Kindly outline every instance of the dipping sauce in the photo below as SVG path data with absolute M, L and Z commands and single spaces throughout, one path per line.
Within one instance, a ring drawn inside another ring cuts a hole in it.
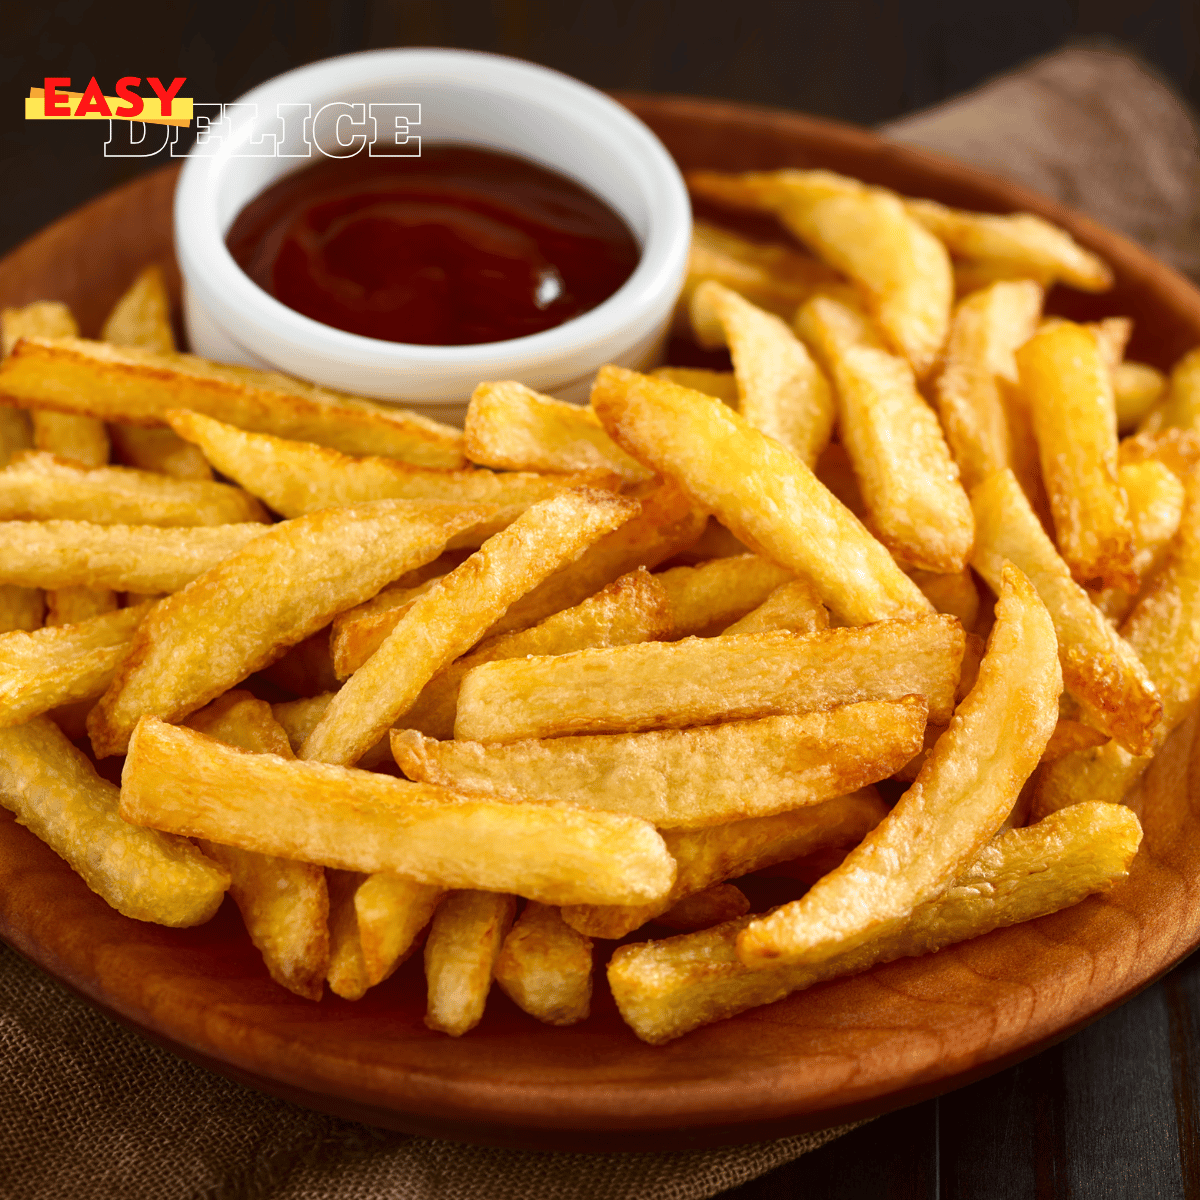
M 376 339 L 423 345 L 461 345 L 505 341 L 551 329 L 599 305 L 617 291 L 637 266 L 641 251 L 628 227 L 607 205 L 575 182 L 523 159 L 467 146 L 425 143 L 420 157 L 356 157 L 321 161 L 282 179 L 250 202 L 236 218 L 225 241 L 235 260 L 259 286 L 291 309 L 327 325 Z

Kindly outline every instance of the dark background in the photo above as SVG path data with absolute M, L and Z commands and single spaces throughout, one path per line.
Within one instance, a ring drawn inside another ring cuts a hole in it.
M 434 45 L 490 50 L 535 60 L 603 88 L 696 94 L 788 108 L 871 125 L 938 102 L 1032 57 L 1086 40 L 1133 49 L 1200 109 L 1200 7 L 1195 0 L 1021 0 L 976 4 L 938 0 L 695 0 L 683 2 L 508 0 L 346 0 L 342 3 L 121 5 L 74 0 L 46 3 L 5 1 L 0 64 L 0 252 L 92 196 L 160 162 L 103 158 L 104 124 L 24 122 L 20 98 L 47 75 L 69 75 L 78 90 L 95 74 L 109 95 L 119 75 L 187 76 L 183 93 L 199 101 L 228 101 L 272 75 L 313 60 L 363 48 Z M 727 1195 L 741 1200 L 1014 1197 L 1200 1197 L 1200 956 L 1130 1003 L 1057 1048 L 969 1088 L 874 1122 L 827 1147 Z

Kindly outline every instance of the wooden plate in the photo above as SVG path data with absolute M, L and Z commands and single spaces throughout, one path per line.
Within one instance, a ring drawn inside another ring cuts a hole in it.
M 108 1013 L 194 1062 L 301 1104 L 387 1127 L 472 1141 L 552 1149 L 676 1149 L 774 1137 L 879 1113 L 943 1092 L 1017 1061 L 1102 1014 L 1159 976 L 1200 941 L 1200 789 L 1189 771 L 1191 724 L 1177 732 L 1148 775 L 1142 799 L 1146 837 L 1129 879 L 1105 898 L 917 960 L 899 961 L 856 978 L 832 982 L 654 1049 L 639 1043 L 620 1021 L 602 985 L 592 1019 L 570 1030 L 539 1026 L 494 991 L 482 1026 L 458 1041 L 425 1030 L 420 965 L 412 962 L 357 1004 L 327 997 L 319 1006 L 294 997 L 270 983 L 229 902 L 210 925 L 180 933 L 122 918 L 86 889 L 64 864 L 5 814 L 0 821 L 0 937 Z M 1200 293 L 1133 244 L 1039 197 L 929 154 L 885 143 L 862 131 L 785 114 L 694 100 L 626 97 L 684 165 L 735 169 L 819 165 L 951 203 L 992 210 L 1029 209 L 1056 219 L 1113 263 L 1119 286 L 1100 299 L 1066 294 L 1059 300 L 1079 316 L 1121 312 L 1137 319 L 1134 355 L 1163 366 L 1200 340 Z M 105 312 L 141 265 L 154 260 L 171 266 L 170 209 L 175 169 L 168 168 L 114 191 L 56 223 L 0 262 L 0 304 L 11 305 L 48 297 L 67 301 L 93 336 Z

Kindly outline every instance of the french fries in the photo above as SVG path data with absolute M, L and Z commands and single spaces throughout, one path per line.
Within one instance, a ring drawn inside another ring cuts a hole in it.
M 716 397 L 735 409 L 739 406 L 739 400 L 736 376 L 733 371 L 720 371 L 701 368 L 671 367 L 658 367 L 652 373 L 653 377 L 666 379 L 680 385 Z
M 778 960 L 793 963 L 816 963 L 861 944 L 876 931 L 907 920 L 915 907 L 935 898 L 978 852 L 1006 818 L 1047 743 L 1057 720 L 1062 681 L 1052 620 L 1030 582 L 1016 567 L 1005 565 L 996 620 L 976 682 L 921 769 L 917 779 L 888 816 L 848 856 L 801 899 L 749 924 L 737 937 L 737 954 L 750 967 Z
M 138 718 L 149 713 L 176 721 L 201 707 L 328 623 L 337 612 L 362 600 L 391 579 L 440 555 L 451 535 L 487 518 L 487 507 L 408 501 L 381 501 L 370 504 L 320 512 L 272 527 L 264 536 L 212 568 L 156 608 L 150 623 L 142 626 L 113 684 L 90 715 L 88 727 L 94 749 L 99 756 L 123 752 Z M 273 582 L 268 590 L 260 586 L 265 579 Z
M 428 1004 L 425 1022 L 429 1028 L 454 1036 L 462 1036 L 481 1021 L 498 959 L 515 912 L 514 897 L 479 891 L 456 891 L 445 897 L 435 914 L 425 949 L 425 969 L 428 988 Z
M 655 829 L 634 817 L 555 806 L 519 805 L 336 766 L 242 751 L 152 717 L 143 717 L 132 737 L 122 779 L 121 815 L 129 822 L 277 856 L 352 871 L 388 871 L 444 888 L 466 888 L 513 893 L 548 903 L 647 903 L 667 893 L 674 881 L 675 865 Z
M 819 482 L 801 461 L 712 397 L 618 368 L 605 367 L 599 372 L 592 394 L 593 408 L 615 440 L 657 470 L 675 479 L 702 505 L 710 510 L 745 544 L 792 571 L 811 580 L 834 615 L 847 624 L 862 624 L 894 617 L 910 617 L 930 612 L 930 605 L 883 548 Z M 788 516 L 804 512 L 803 527 Z
M 242 430 L 196 412 L 169 412 L 165 415 L 174 432 L 201 447 L 209 462 L 284 517 L 297 517 L 326 507 L 337 507 L 383 499 L 431 500 L 527 506 L 573 486 L 614 487 L 621 479 L 615 473 L 599 471 L 553 476 L 524 473 L 495 474 L 489 471 L 436 469 L 379 457 L 354 458 L 327 447 Z
M 963 632 L 955 619 L 938 615 L 907 621 L 887 621 L 863 628 L 839 628 L 808 635 L 780 632 L 622 646 L 552 657 L 488 662 L 467 673 L 460 689 L 454 737 L 461 741 L 500 742 L 572 734 L 621 733 L 799 713 L 868 700 L 897 700 L 908 694 L 924 696 L 933 723 L 949 720 L 963 652 Z
M 120 790 L 99 776 L 90 762 L 47 717 L 36 717 L 22 724 L 0 729 L 0 803 L 15 813 L 17 819 L 68 863 L 91 889 L 124 916 L 176 927 L 198 925 L 210 919 L 220 905 L 229 882 L 228 873 L 184 839 L 127 824 L 118 812 Z
M 893 702 L 864 702 L 826 711 L 681 729 L 601 736 L 561 737 L 494 745 L 459 740 L 439 742 L 410 730 L 393 730 L 390 743 L 398 765 L 411 780 L 440 784 L 455 789 L 551 803 L 566 801 L 590 808 L 637 815 L 661 828 L 691 828 L 780 812 L 845 794 L 892 775 L 921 748 L 927 707 L 920 697 L 908 696 Z
M 655 577 L 668 596 L 672 625 L 670 636 L 677 638 L 720 631 L 751 613 L 769 598 L 777 588 L 796 578 L 788 570 L 758 555 L 741 554 L 704 562 L 694 566 L 682 566 L 663 571 Z
M 589 1016 L 592 987 L 593 948 L 591 940 L 575 931 L 563 921 L 557 909 L 530 902 L 505 939 L 494 970 L 495 981 L 517 1006 L 544 1023 L 562 1026 L 578 1023 Z
M 383 454 L 419 465 L 452 468 L 462 466 L 461 438 L 456 431 L 401 409 L 326 390 L 279 374 L 217 364 L 186 354 L 165 354 L 67 337 L 24 337 L 0 367 L 0 400 L 10 404 L 137 425 L 162 425 L 169 410 L 188 409 L 215 416 L 250 430 L 328 445 L 347 454 Z
M 834 421 L 834 401 L 828 380 L 804 346 L 778 316 L 761 310 L 738 294 L 714 280 L 701 284 L 690 299 L 692 325 L 701 344 L 713 349 L 728 345 L 733 360 L 739 411 L 751 425 L 780 442 L 811 468 L 830 439 Z

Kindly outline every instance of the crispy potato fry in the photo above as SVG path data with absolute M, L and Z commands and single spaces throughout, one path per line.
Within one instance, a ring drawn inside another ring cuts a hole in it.
M 139 593 L 175 592 L 270 529 L 257 523 L 205 527 L 164 529 L 148 526 L 106 526 L 74 521 L 28 522 L 0 522 L 0 583 L 31 587 L 104 587 Z
M 750 818 L 695 830 L 666 830 L 662 836 L 677 865 L 676 883 L 668 894 L 656 902 L 640 905 L 568 905 L 561 910 L 564 921 L 586 936 L 618 939 L 674 907 L 678 901 L 726 880 L 806 855 L 823 848 L 857 842 L 883 819 L 886 809 L 874 788 L 868 788 L 824 803 L 767 817 Z
M 1106 734 L 1090 726 L 1077 721 L 1060 717 L 1039 762 L 1044 763 L 1053 762 L 1077 751 L 1102 745 L 1109 740 Z
M 544 803 L 568 802 L 591 808 L 637 815 L 661 828 L 694 828 L 752 816 L 765 816 L 840 796 L 893 774 L 920 749 L 927 707 L 921 697 L 909 696 L 893 702 L 864 702 L 826 711 L 690 728 L 627 734 L 562 737 L 491 746 L 469 741 L 438 741 L 408 729 L 391 731 L 391 747 L 397 763 L 411 780 L 439 784 L 468 793 L 485 793 Z
M 580 604 L 553 615 L 529 629 L 488 639 L 435 675 L 424 688 L 403 719 L 406 726 L 435 738 L 452 738 L 461 681 L 468 671 L 484 662 L 531 656 L 557 655 L 589 648 L 599 648 L 656 640 L 669 636 L 672 628 L 669 602 L 657 579 L 641 568 L 619 579 Z
M 46 592 L 47 607 L 45 621 L 47 628 L 75 624 L 118 609 L 118 596 L 112 589 L 87 587 L 66 587 Z
M 759 606 L 724 630 L 724 634 L 734 635 L 765 632 L 780 629 L 799 634 L 813 633 L 829 628 L 828 614 L 811 584 L 801 578 L 779 585 Z
M 428 990 L 428 1000 L 425 1024 L 431 1029 L 458 1037 L 475 1027 L 482 1017 L 499 955 L 515 914 L 515 899 L 511 896 L 479 891 L 455 891 L 446 896 L 435 914 L 425 949 L 425 968 Z
M 453 468 L 463 465 L 461 436 L 454 430 L 405 410 L 324 389 L 280 374 L 217 364 L 187 354 L 166 354 L 67 337 L 25 337 L 0 367 L 0 399 L 12 404 L 146 426 L 163 425 L 167 411 L 184 408 L 211 415 L 246 429 L 330 446 L 348 454 L 382 454 L 424 466 Z
M 116 460 L 128 466 L 164 475 L 184 481 L 208 481 L 213 479 L 213 472 L 202 452 L 195 446 L 185 441 L 169 428 L 147 428 L 110 422 L 108 428 Z
M 836 284 L 842 279 L 838 273 L 819 261 L 781 244 L 752 242 L 734 233 L 702 221 L 695 221 L 687 275 L 680 304 L 687 305 L 697 287 L 707 280 L 714 280 L 737 292 L 756 305 L 786 319 L 819 287 Z
M 808 302 L 797 324 L 814 332 L 814 348 L 834 379 L 841 441 L 849 454 L 866 508 L 866 524 L 897 558 L 917 567 L 944 574 L 963 570 L 972 545 L 973 527 L 970 505 L 934 412 L 918 391 L 911 367 L 905 360 L 845 335 L 854 314 L 833 300 L 819 296 Z
M 1126 875 L 1142 838 L 1137 818 L 1128 810 L 1087 802 L 1033 826 L 1005 832 L 985 846 L 942 896 L 918 906 L 903 926 L 880 926 L 867 941 L 816 964 L 784 965 L 749 970 L 736 955 L 737 936 L 756 918 L 746 918 L 690 935 L 624 946 L 615 952 L 608 968 L 608 980 L 622 1016 L 642 1040 L 659 1045 L 698 1027 L 774 1001 L 827 979 L 862 972 L 877 964 L 933 952 L 945 946 L 1069 907 L 1088 895 L 1106 890 Z
M 506 938 L 495 966 L 495 981 L 517 1006 L 544 1023 L 561 1026 L 576 1024 L 589 1016 L 592 987 L 593 950 L 591 940 L 575 931 L 563 921 L 558 909 L 529 902 Z
M 728 345 L 734 365 L 739 411 L 749 423 L 796 454 L 810 469 L 831 438 L 834 420 L 834 400 L 830 384 L 805 347 L 779 317 L 757 308 L 737 293 L 713 280 L 699 286 L 691 300 L 691 319 L 698 342 L 711 349 Z
M 979 616 L 979 593 L 969 566 L 954 574 L 939 574 L 910 567 L 907 572 L 937 612 L 956 616 L 967 631 L 973 629 Z
M 142 270 L 111 310 L 102 328 L 101 339 L 114 345 L 138 347 L 161 353 L 168 353 L 177 349 L 170 319 L 170 303 L 161 269 L 154 264 Z
M 45 607 L 44 594 L 40 589 L 20 587 L 6 584 L 0 584 L 0 634 L 15 630 L 35 630 L 42 626 Z
M 791 582 L 795 577 L 790 571 L 761 556 L 744 554 L 666 570 L 655 577 L 668 596 L 673 626 L 670 636 L 677 638 L 719 631 L 749 614 L 768 599 L 777 588 Z
M 801 899 L 749 924 L 738 936 L 737 954 L 749 967 L 776 960 L 816 963 L 863 943 L 876 931 L 906 920 L 915 907 L 937 897 L 1001 826 L 1042 754 L 1057 721 L 1062 680 L 1052 619 L 1030 582 L 1016 567 L 1005 567 L 997 608 L 997 617 L 976 682 L 927 759 L 917 779 L 884 821 Z
M 547 903 L 648 903 L 666 894 L 674 879 L 674 862 L 654 828 L 634 817 L 558 806 L 522 805 L 484 797 L 472 797 L 371 772 L 242 751 L 150 716 L 140 721 L 131 742 L 123 776 L 122 813 L 126 820 L 282 857 L 361 872 L 389 871 L 445 888 L 469 887 L 514 893 Z
M 1133 571 L 1142 584 L 1157 572 L 1179 527 L 1184 501 L 1184 487 L 1179 478 L 1161 462 L 1152 459 L 1122 466 L 1118 469 L 1118 482 L 1127 495 L 1129 516 L 1132 528 Z M 1111 623 L 1119 626 L 1137 601 L 1134 595 L 1118 588 L 1109 588 L 1092 595 L 1092 600 Z
M 606 366 L 599 372 L 592 396 L 593 407 L 615 439 L 657 469 L 674 478 L 748 546 L 811 581 L 836 618 L 850 625 L 930 612 L 929 603 L 883 548 L 798 459 L 716 400 L 670 383 Z
M 1141 433 L 1120 442 L 1118 459 L 1120 467 L 1148 461 L 1161 462 L 1183 481 L 1193 467 L 1200 463 L 1200 430 L 1167 427 L 1156 433 Z
M 973 491 L 978 536 L 972 565 L 997 593 L 1009 561 L 1027 576 L 1049 613 L 1055 629 L 1064 688 L 1080 703 L 1085 719 L 1135 753 L 1147 753 L 1155 743 L 1155 732 L 1163 707 L 1147 671 L 1132 648 L 1121 638 L 1078 584 L 1048 538 L 1010 470 L 996 473 Z
M 536 392 L 518 383 L 511 381 L 479 384 L 472 394 L 464 425 L 464 451 L 472 463 L 504 470 L 568 473 L 592 469 L 616 471 L 625 481 L 633 483 L 648 480 L 653 475 L 616 445 L 590 410 Z
M 1156 731 L 1155 750 L 1192 710 L 1200 693 L 1200 472 L 1193 472 L 1187 478 L 1184 508 L 1178 532 L 1164 564 L 1121 627 L 1121 634 L 1139 657 L 1158 692 L 1163 705 L 1162 720 Z M 1039 773 L 1033 807 L 1034 818 L 1092 798 L 1119 804 L 1149 766 L 1151 755 L 1135 756 L 1114 741 L 1066 756 Z
M 780 632 L 624 646 L 546 658 L 485 663 L 465 675 L 460 692 L 455 737 L 463 741 L 506 742 L 568 734 L 622 733 L 800 713 L 869 700 L 897 700 L 909 694 L 925 696 L 932 722 L 949 720 L 965 639 L 957 620 L 939 615 L 907 621 L 881 622 L 865 628 L 840 628 L 803 636 Z
M 827 171 L 786 170 L 736 176 L 694 171 L 687 176 L 690 187 L 701 196 L 774 212 L 783 224 L 822 259 L 852 279 L 863 292 L 872 313 L 893 348 L 907 358 L 922 379 L 935 365 L 946 335 L 954 289 L 950 259 L 942 243 L 913 218 L 897 195 Z
M 139 717 L 150 712 L 177 721 L 280 657 L 286 649 L 327 625 L 337 612 L 358 603 L 400 574 L 440 555 L 450 535 L 488 516 L 488 507 L 409 501 L 381 501 L 355 507 L 327 510 L 271 527 L 267 534 L 217 565 L 157 606 L 151 620 L 140 628 L 131 651 L 110 688 L 88 719 L 94 751 L 101 756 L 122 752 Z
M 999 282 L 964 298 L 955 308 L 942 369 L 936 380 L 935 392 L 939 414 L 956 461 L 960 465 L 964 487 L 972 488 L 995 471 L 1013 465 L 1008 409 L 1000 382 L 1017 383 L 1015 350 L 1032 336 L 1042 308 L 1043 290 L 1031 280 Z
M 506 530 L 492 537 L 476 555 L 441 579 L 409 609 L 378 649 L 341 689 L 301 750 L 301 758 L 351 765 L 410 708 L 434 675 L 476 644 L 507 607 L 558 568 L 576 559 L 587 546 L 630 519 L 639 510 L 636 502 L 586 488 L 568 491 L 531 507 Z
M 9 466 L 0 471 L 0 519 L 83 520 L 98 524 L 114 524 L 170 526 L 205 526 L 268 520 L 260 502 L 240 488 L 217 482 L 185 481 L 131 468 L 107 466 L 84 468 L 44 452 L 24 452 L 15 456 Z
M 648 486 L 637 497 L 642 508 L 639 515 L 588 547 L 578 559 L 557 571 L 524 596 L 517 600 L 488 632 L 488 637 L 526 629 L 554 614 L 577 605 L 618 578 L 641 566 L 651 569 L 694 544 L 704 530 L 707 517 L 676 484 L 668 481 Z
M 109 441 L 103 423 L 91 417 L 36 411 L 29 415 L 32 423 L 32 442 L 35 447 L 88 467 L 104 465 L 109 459 Z M 3 327 L 3 357 L 7 358 L 21 338 L 73 338 L 78 336 L 78 326 L 69 308 L 57 302 L 42 301 L 20 309 L 6 308 L 0 316 Z
M 381 499 L 434 500 L 526 506 L 573 486 L 618 487 L 621 477 L 607 470 L 552 476 L 523 473 L 497 474 L 482 469 L 447 470 L 416 466 L 393 459 L 374 457 L 354 458 L 324 446 L 241 430 L 200 413 L 171 411 L 165 417 L 178 434 L 201 447 L 207 459 L 222 473 L 264 501 L 271 509 L 285 517 L 297 517 L 322 508 L 343 506 Z
M 316 726 L 332 702 L 335 690 L 331 689 L 321 693 L 291 701 L 274 704 L 272 710 L 275 717 L 286 733 L 292 752 L 298 753 L 304 741 Z M 386 736 L 364 754 L 357 765 L 362 770 L 377 770 L 382 766 L 393 762 L 388 739 Z
M 1110 375 L 1103 361 L 1095 337 L 1085 329 L 1066 321 L 1038 333 L 1016 352 L 1021 390 L 1028 400 L 1060 552 L 1078 582 L 1088 587 L 1097 581 L 1135 591 L 1138 583 L 1132 569 L 1131 537 L 1126 498 L 1117 481 L 1116 422 Z
M 1104 292 L 1113 286 L 1113 273 L 1102 260 L 1076 243 L 1068 233 L 1037 216 L 1026 213 L 999 215 L 953 209 L 931 200 L 905 200 L 905 207 L 908 213 L 942 241 L 955 256 L 997 264 L 1012 272 L 1011 277 L 1061 282 L 1083 291 Z
M 707 928 L 736 918 L 749 912 L 750 904 L 743 892 L 731 883 L 723 882 L 684 897 L 668 910 L 654 918 L 656 922 L 670 928 L 681 930 L 693 930 Z
M 177 927 L 201 924 L 215 915 L 229 882 L 228 874 L 185 840 L 127 824 L 118 813 L 119 789 L 99 776 L 87 758 L 70 743 L 54 723 L 45 717 L 36 717 L 23 724 L 0 730 L 0 803 L 15 813 L 18 820 L 71 866 L 92 891 L 125 916 Z
M 414 586 L 389 586 L 364 603 L 338 615 L 332 624 L 329 643 L 335 675 L 338 680 L 343 680 L 353 674 L 383 643 L 391 632 L 420 596 L 432 589 L 442 576 L 437 576 Z
M 75 624 L 0 634 L 0 727 L 16 725 L 67 703 L 98 698 L 108 687 L 119 664 L 129 652 L 133 634 L 152 606 L 145 604 L 93 617 Z
M 1031 273 L 1003 260 L 959 258 L 952 261 L 956 298 L 960 300 L 997 283 L 1027 281 L 1035 284 L 1044 290 L 1054 284 L 1049 272 Z
M 1139 433 L 1159 433 L 1171 428 L 1179 428 L 1191 431 L 1200 430 L 1200 348 L 1196 348 L 1181 357 L 1172 369 L 1166 394 L 1146 415 L 1139 426 Z
M 319 866 L 260 854 L 211 841 L 201 841 L 201 849 L 230 873 L 230 892 L 241 913 L 251 941 L 260 952 L 271 978 L 288 990 L 315 1001 L 321 998 L 329 955 L 329 902 L 324 870 Z M 191 716 L 188 727 L 246 751 L 293 757 L 286 734 L 273 716 L 270 706 L 245 691 L 233 690 Z
M 1119 433 L 1124 434 L 1132 433 L 1165 393 L 1167 388 L 1167 378 L 1154 367 L 1140 362 L 1122 361 L 1111 372 Z
M 335 995 L 351 1001 L 361 999 L 369 988 L 353 899 L 356 891 L 367 877 L 362 873 L 337 870 L 325 871 L 329 904 L 328 923 L 329 953 L 325 977 Z
M 735 374 L 731 371 L 718 371 L 701 368 L 673 367 L 658 367 L 651 373 L 653 377 L 666 379 L 679 385 L 715 397 L 735 409 L 739 406 L 738 386 Z

